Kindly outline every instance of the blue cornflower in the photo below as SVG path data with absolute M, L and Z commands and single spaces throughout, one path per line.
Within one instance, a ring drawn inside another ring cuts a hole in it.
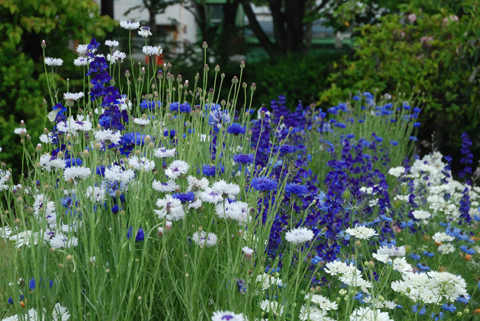
M 372 156 L 368 154 L 363 154 L 363 158 L 367 159 L 371 159 Z
M 261 191 L 269 191 L 276 190 L 277 188 L 277 182 L 265 176 L 261 176 L 263 177 L 257 177 L 252 179 L 251 182 L 251 186 L 255 188 L 256 190 Z
M 306 186 L 293 183 L 288 183 L 285 188 L 285 192 L 297 195 L 299 197 L 308 193 L 308 190 Z
M 358 292 L 354 297 L 354 299 L 358 300 L 360 303 L 364 303 L 363 300 L 364 294 L 362 292 Z
M 347 139 L 352 139 L 356 136 L 353 134 L 348 134 L 346 135 Z
M 424 305 L 420 310 L 419 312 L 418 309 L 418 304 L 416 304 L 411 307 L 413 312 L 413 313 L 417 313 L 417 311 L 419 315 L 424 315 L 426 313 L 426 309 Z
M 233 159 L 234 161 L 241 164 L 245 165 L 250 164 L 254 162 L 254 155 L 252 154 L 238 154 L 233 157 Z
M 208 165 L 204 165 L 202 171 L 203 175 L 208 176 L 214 177 L 216 174 L 216 173 L 220 174 L 224 173 L 225 167 L 222 165 L 214 166 L 213 164 L 212 166 Z
M 391 140 L 390 143 L 391 145 L 396 146 L 398 145 L 398 142 L 395 140 Z
M 421 123 L 419 122 L 415 122 L 413 125 L 413 127 L 420 127 L 421 125 Z
M 138 242 L 143 241 L 145 236 L 144 232 L 142 228 L 139 228 L 137 232 L 137 234 L 135 240 Z M 132 235 L 133 226 L 128 229 L 127 236 L 128 240 Z
M 32 291 L 33 290 L 36 288 L 36 282 L 35 278 L 34 278 L 30 280 L 29 283 L 29 287 Z
M 342 128 L 346 128 L 348 126 L 346 124 L 339 122 L 337 124 L 336 122 L 334 126 Z
M 111 208 L 111 210 L 114 214 L 118 213 L 119 209 L 119 206 L 117 204 L 115 205 Z
M 376 136 L 375 139 L 377 142 L 382 142 L 383 140 L 383 138 L 378 136 Z
M 155 109 L 156 105 L 154 101 L 150 101 L 144 100 L 140 103 L 140 107 L 143 109 L 148 109 L 150 110 Z M 160 107 L 160 102 L 158 102 L 158 107 Z
M 229 133 L 235 135 L 241 135 L 245 134 L 246 130 L 245 126 L 243 126 L 237 123 L 232 123 L 227 129 L 227 133 Z
M 446 311 L 453 312 L 455 312 L 457 308 L 452 304 L 445 303 L 442 305 L 442 309 Z
M 427 266 L 424 265 L 420 263 L 417 263 L 417 266 L 420 270 L 425 271 L 430 271 L 431 269 Z
M 13 299 L 10 297 L 8 300 L 9 305 L 10 304 L 13 304 Z
M 411 136 L 408 138 L 412 141 L 417 141 L 417 137 L 413 136 Z
M 432 252 L 424 251 L 423 254 L 429 257 L 433 257 L 434 255 L 434 253 Z
M 355 95 L 353 98 L 354 101 L 360 101 L 361 99 L 361 97 Z
M 192 192 L 189 192 L 185 193 L 174 193 L 172 197 L 179 200 L 183 203 L 191 202 L 194 201 L 195 197 L 195 194 Z
M 421 109 L 417 107 L 415 107 L 414 109 L 413 107 L 413 112 L 417 114 L 419 114 L 421 111 Z
M 79 158 L 74 158 L 70 157 L 72 158 L 68 158 L 65 160 L 66 164 L 66 168 L 70 168 L 72 166 L 81 166 L 83 165 L 83 161 Z
M 461 303 L 468 304 L 470 300 L 470 296 L 469 295 L 465 296 L 461 295 L 463 296 L 459 296 L 456 300 L 456 302 Z
M 469 249 L 466 245 L 462 245 L 461 247 L 460 245 L 460 249 L 464 252 L 471 255 L 475 254 L 477 252 L 473 249 Z
M 476 221 L 480 221 L 480 216 L 479 216 L 475 214 L 474 215 L 474 220 Z
M 282 145 L 279 150 L 281 155 L 285 155 L 290 153 L 294 153 L 297 149 L 295 146 L 287 145 Z
M 174 102 L 170 104 L 170 110 L 176 112 L 189 113 L 191 112 L 191 108 L 190 104 L 187 103 L 189 102 L 185 102 L 181 104 L 178 103 L 178 102 Z
M 416 260 L 420 260 L 421 258 L 421 256 L 413 253 L 410 254 L 410 255 L 412 259 Z

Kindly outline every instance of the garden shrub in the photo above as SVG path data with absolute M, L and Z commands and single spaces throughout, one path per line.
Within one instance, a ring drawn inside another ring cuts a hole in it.
M 360 91 L 377 88 L 377 92 L 389 92 L 393 97 L 403 94 L 406 98 L 415 97 L 422 112 L 420 120 L 424 125 L 419 135 L 424 140 L 430 141 L 430 135 L 434 130 L 436 146 L 445 150 L 452 151 L 459 146 L 458 132 L 466 130 L 477 130 L 479 124 L 480 88 L 479 83 L 480 79 L 477 67 L 480 63 L 479 46 L 480 32 L 477 7 L 479 3 L 477 0 L 469 0 L 461 3 L 456 1 L 415 1 L 408 5 L 400 6 L 401 13 L 394 13 L 384 16 L 379 25 L 364 25 L 356 29 L 357 36 L 353 60 L 345 56 L 340 63 L 335 65 L 337 71 L 328 76 L 329 89 L 320 92 L 319 106 L 334 106 L 344 97 L 353 95 Z

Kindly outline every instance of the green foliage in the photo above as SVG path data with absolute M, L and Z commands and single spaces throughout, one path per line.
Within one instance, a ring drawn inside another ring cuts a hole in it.
M 3 149 L 1 156 L 2 161 L 11 164 L 19 164 L 18 160 L 22 158 L 22 148 L 16 148 L 13 144 L 19 144 L 20 139 L 12 131 L 19 127 L 19 123 L 23 118 L 27 123 L 27 131 L 30 136 L 35 137 L 34 144 L 43 128 L 43 121 L 33 121 L 37 119 L 44 119 L 45 108 L 42 104 L 42 99 L 49 93 L 44 86 L 39 84 L 39 78 L 45 78 L 44 72 L 41 41 L 46 40 L 49 52 L 58 57 L 64 58 L 64 65 L 60 69 L 60 77 L 57 81 L 57 87 L 64 91 L 65 78 L 74 76 L 76 67 L 71 63 L 76 55 L 72 50 L 74 46 L 73 42 L 77 40 L 81 43 L 89 42 L 92 37 L 106 37 L 106 31 L 112 30 L 116 22 L 108 17 L 100 17 L 97 3 L 89 0 L 64 0 L 60 1 L 48 0 L 0 0 L 0 93 L 2 97 L 0 104 L 0 145 Z M 14 176 L 18 175 L 19 166 L 14 166 Z
M 421 101 L 423 127 L 420 136 L 427 137 L 435 130 L 437 143 L 444 148 L 450 149 L 458 143 L 461 132 L 474 130 L 479 126 L 478 107 L 480 102 L 478 73 L 476 68 L 480 62 L 478 40 L 480 33 L 477 8 L 479 0 L 468 0 L 460 4 L 456 2 L 444 2 L 424 1 L 400 7 L 404 15 L 390 14 L 382 18 L 380 25 L 365 25 L 357 29 L 360 35 L 357 39 L 355 56 L 352 60 L 345 56 L 335 73 L 329 76 L 330 88 L 320 93 L 320 105 L 329 106 L 337 102 L 348 93 L 355 93 L 359 91 L 373 91 L 388 92 L 394 96 L 405 92 L 407 97 L 414 93 Z M 453 18 L 456 13 L 460 21 L 449 21 L 448 16 Z M 408 19 L 411 13 L 416 15 L 415 22 Z
M 248 80 L 256 83 L 257 87 L 254 97 L 254 106 L 258 107 L 263 104 L 268 107 L 270 106 L 270 101 L 282 94 L 286 96 L 288 108 L 294 109 L 300 99 L 304 104 L 309 104 L 315 102 L 318 90 L 327 88 L 327 78 L 329 73 L 332 68 L 328 66 L 339 56 L 331 52 L 320 55 L 313 55 L 306 57 L 289 56 L 263 61 L 249 65 L 248 75 L 247 73 Z

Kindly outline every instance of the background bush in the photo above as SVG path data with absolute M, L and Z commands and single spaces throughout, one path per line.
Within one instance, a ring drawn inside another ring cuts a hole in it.
M 329 90 L 321 91 L 319 105 L 328 107 L 335 105 L 344 94 L 376 90 L 380 93 L 387 92 L 394 96 L 404 92 L 407 98 L 414 94 L 420 101 L 419 107 L 423 110 L 420 118 L 423 124 L 419 133 L 420 139 L 430 141 L 431 133 L 435 132 L 436 146 L 447 154 L 458 152 L 460 144 L 460 133 L 466 131 L 472 132 L 478 129 L 479 123 L 478 111 L 480 106 L 478 66 L 479 62 L 480 31 L 478 17 L 478 1 L 474 0 L 461 1 L 413 1 L 409 4 L 399 6 L 403 13 L 384 15 L 379 25 L 365 25 L 356 29 L 357 35 L 355 52 L 352 58 L 345 56 L 341 62 L 335 66 L 337 71 L 329 76 Z M 480 151 L 476 145 L 475 150 Z
M 43 97 L 47 97 L 48 93 L 45 83 L 45 77 L 41 44 L 42 40 L 46 40 L 50 53 L 55 53 L 55 58 L 61 58 L 65 61 L 62 67 L 56 68 L 59 75 L 55 80 L 59 95 L 66 91 L 66 78 L 81 79 L 83 74 L 81 70 L 73 65 L 73 60 L 78 56 L 74 53 L 75 39 L 80 43 L 88 43 L 92 37 L 104 38 L 107 31 L 111 31 L 117 22 L 106 16 L 100 16 L 97 2 L 86 0 L 64 0 L 60 1 L 50 0 L 6 0 L 0 2 L 0 50 L 0 92 L 2 96 L 0 103 L 0 146 L 3 147 L 2 156 L 3 161 L 10 164 L 18 164 L 22 156 L 22 149 L 14 146 L 21 140 L 12 132 L 18 127 L 21 120 L 25 121 L 28 134 L 33 138 L 32 144 L 38 143 L 38 137 L 43 129 L 43 121 L 46 111 L 45 107 L 53 107 L 42 105 Z M 13 167 L 15 181 L 17 181 L 19 166 Z M 69 86 L 74 86 L 76 82 L 72 81 Z

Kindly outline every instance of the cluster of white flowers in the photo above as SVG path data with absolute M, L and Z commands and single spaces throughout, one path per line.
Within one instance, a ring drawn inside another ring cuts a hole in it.
M 53 310 L 52 315 L 50 320 L 57 321 L 66 321 L 70 319 L 71 315 L 67 308 L 63 307 L 60 303 L 56 303 Z M 2 321 L 17 321 L 26 319 L 31 320 L 40 320 L 40 317 L 35 309 L 31 308 L 33 309 L 28 310 L 25 316 L 13 315 L 2 319 Z M 44 308 L 44 312 L 42 320 L 45 318 L 46 311 Z
M 459 296 L 467 296 L 465 280 L 461 277 L 447 272 L 437 272 L 433 271 L 426 273 L 415 273 L 409 272 L 403 274 L 403 280 L 392 282 L 391 287 L 395 292 L 400 292 L 415 302 L 420 301 L 426 304 L 443 304 L 445 300 L 453 303 Z
M 348 228 L 345 232 L 350 235 L 360 239 L 364 239 L 367 240 L 371 238 L 373 236 L 378 235 L 374 229 L 363 226 L 358 225 L 354 228 Z
M 363 292 L 369 293 L 368 288 L 374 287 L 371 283 L 363 279 L 361 272 L 352 263 L 349 265 L 346 263 L 339 261 L 333 261 L 326 264 L 325 272 L 333 276 L 340 275 L 340 280 L 345 284 L 349 286 L 356 287 L 360 287 Z
M 121 139 L 121 132 L 119 131 L 113 132 L 110 130 L 103 129 L 103 130 L 96 131 L 94 135 L 95 139 L 102 142 L 106 145 L 115 144 L 115 145 L 119 143 Z
M 285 237 L 288 242 L 295 244 L 300 244 L 311 241 L 314 237 L 314 232 L 304 227 L 300 228 L 297 228 L 287 232 Z
M 77 101 L 79 99 L 84 97 L 84 93 L 83 92 L 73 93 L 67 92 L 65 93 L 64 94 L 64 99 L 67 100 L 72 100 Z M 80 114 L 79 116 L 81 116 Z
M 123 62 L 126 57 L 126 53 L 125 53 L 117 50 L 111 54 L 112 55 L 108 54 L 106 60 L 112 63 L 116 63 L 117 61 L 121 63 Z
M 63 60 L 59 58 L 54 58 L 46 57 L 45 59 L 45 63 L 46 65 L 54 67 L 55 66 L 62 66 L 63 62 Z
M 193 234 L 191 239 L 197 244 L 201 246 L 205 245 L 209 247 L 216 245 L 217 241 L 217 237 L 214 233 L 210 232 L 208 233 L 204 231 L 199 231 L 201 232 L 196 232 Z
M 140 23 L 139 22 L 127 21 L 122 21 L 124 20 L 120 21 L 120 26 L 125 29 L 130 30 L 132 30 L 139 29 L 140 25 Z
M 73 116 L 69 117 L 66 121 L 58 122 L 57 127 L 60 132 L 76 134 L 77 131 L 81 131 L 86 132 L 92 130 L 92 124 L 88 117 L 89 116 L 85 117 L 84 115 L 77 115 L 77 119 L 75 120 Z
M 163 53 L 163 49 L 159 46 L 144 46 L 142 49 L 142 51 L 144 54 L 149 56 L 160 55 Z

